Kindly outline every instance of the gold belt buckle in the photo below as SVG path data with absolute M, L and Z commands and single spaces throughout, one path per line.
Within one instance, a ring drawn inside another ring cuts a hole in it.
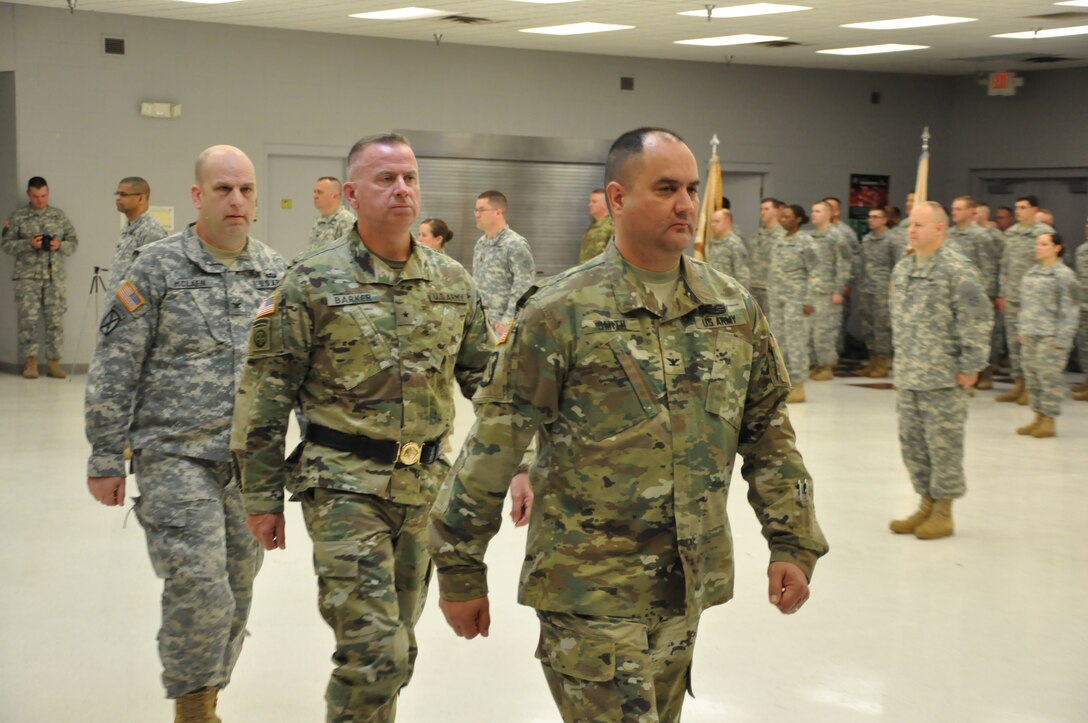
M 417 442 L 409 442 L 399 445 L 397 460 L 402 464 L 406 466 L 414 465 L 419 462 L 422 454 L 423 445 Z

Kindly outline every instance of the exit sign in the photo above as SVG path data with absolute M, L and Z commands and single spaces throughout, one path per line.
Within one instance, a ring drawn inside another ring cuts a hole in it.
M 1018 77 L 1014 72 L 990 72 L 988 79 L 988 94 L 992 96 L 998 95 L 1005 96 L 1012 96 L 1016 94 L 1016 89 L 1023 84 L 1023 79 Z

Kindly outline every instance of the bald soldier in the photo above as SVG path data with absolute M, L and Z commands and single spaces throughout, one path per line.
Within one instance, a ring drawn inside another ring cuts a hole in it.
M 126 489 L 124 446 L 130 440 L 138 492 L 134 512 L 144 530 L 154 571 L 163 580 L 162 623 L 158 638 L 167 698 L 176 699 L 177 723 L 213 723 L 218 692 L 228 684 L 241 651 L 261 550 L 247 531 L 239 487 L 230 462 L 228 443 L 236 388 L 242 369 L 251 322 L 261 299 L 279 284 L 285 265 L 279 254 L 247 235 L 256 213 L 257 193 L 254 166 L 243 152 L 231 146 L 212 146 L 198 155 L 192 197 L 198 220 L 183 231 L 143 249 L 116 290 L 112 304 L 101 321 L 86 391 L 86 433 L 92 447 L 86 482 L 93 497 L 106 506 L 122 506 Z
M 316 180 L 313 192 L 313 205 L 320 214 L 311 228 L 307 246 L 308 250 L 313 250 L 329 244 L 349 233 L 354 225 L 356 216 L 341 204 L 342 185 L 338 178 L 326 176 Z
M 713 268 L 736 279 L 746 289 L 750 282 L 747 249 L 742 239 L 734 230 L 731 210 L 723 208 L 717 210 L 712 214 L 710 226 L 713 235 L 706 252 L 706 260 Z
M 614 233 L 613 223 L 608 209 L 604 188 L 597 188 L 591 192 L 588 203 L 588 211 L 593 221 L 583 236 L 579 253 L 579 263 L 583 263 L 600 254 Z
M 828 550 L 813 510 L 813 484 L 796 448 L 785 403 L 790 382 L 763 313 L 748 291 L 734 280 L 683 254 L 691 246 L 698 203 L 698 168 L 690 149 L 673 131 L 643 127 L 620 136 L 609 151 L 604 179 L 617 235 L 602 255 L 545 283 L 527 299 L 474 399 L 478 419 L 432 510 L 429 544 L 437 567 L 443 613 L 456 634 L 470 639 L 490 632 L 485 550 L 500 524 L 503 494 L 528 442 L 538 434 L 538 457 L 530 472 L 534 498 L 518 600 L 537 610 L 541 630 L 537 656 L 564 721 L 674 721 L 679 720 L 700 614 L 733 596 L 733 554 L 725 506 L 736 453 L 741 453 L 748 494 L 770 548 L 768 600 L 786 615 L 798 611 L 809 596 L 808 584 L 817 558 Z

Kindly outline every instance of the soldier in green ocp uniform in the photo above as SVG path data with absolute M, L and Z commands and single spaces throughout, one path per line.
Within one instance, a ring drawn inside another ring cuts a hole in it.
M 733 596 L 733 556 L 726 505 L 736 454 L 740 452 L 750 500 L 770 546 L 769 600 L 784 613 L 795 613 L 809 597 L 808 583 L 817 558 L 828 550 L 813 509 L 813 484 L 796 449 L 785 403 L 790 387 L 782 356 L 752 295 L 734 280 L 683 254 L 691 246 L 698 203 L 698 170 L 690 149 L 671 130 L 644 128 L 623 134 L 609 150 L 605 181 L 617 234 L 601 256 L 553 278 L 528 297 L 475 398 L 477 421 L 432 510 L 429 543 L 438 573 L 443 613 L 458 636 L 488 635 L 490 620 L 484 554 L 500 524 L 503 494 L 527 444 L 538 435 L 538 454 L 530 473 L 534 501 L 518 600 L 537 609 L 541 630 L 537 655 L 564 721 L 675 721 L 680 717 L 700 614 Z

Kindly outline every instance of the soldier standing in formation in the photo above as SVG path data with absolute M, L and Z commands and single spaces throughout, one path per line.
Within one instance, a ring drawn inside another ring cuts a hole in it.
M 588 212 L 594 220 L 583 236 L 579 254 L 579 263 L 583 263 L 596 256 L 602 252 L 614 233 L 613 221 L 609 213 L 604 188 L 597 188 L 591 192 L 588 204 Z
M 992 370 L 999 365 L 1005 346 L 1004 319 L 997 307 L 997 298 L 1000 276 L 1000 266 L 1004 248 L 1004 234 L 995 221 L 990 220 L 990 206 L 984 202 L 978 202 L 975 211 L 975 221 L 990 237 L 989 252 L 993 260 L 992 271 L 994 278 L 993 287 L 988 288 L 994 307 L 994 323 L 991 338 L 991 347 L 990 362 L 986 370 L 982 373 L 976 387 L 983 390 L 993 389 Z
M 946 236 L 945 246 L 956 251 L 969 260 L 979 272 L 985 290 L 992 303 L 997 298 L 999 258 L 994 256 L 994 247 L 990 234 L 975 221 L 975 212 L 977 204 L 970 195 L 955 197 L 951 206 L 951 223 Z M 988 365 L 979 375 L 979 382 L 984 389 L 992 388 L 992 368 Z
M 535 267 L 528 241 L 508 226 L 506 218 L 508 203 L 504 194 L 494 189 L 480 194 L 475 203 L 476 227 L 484 233 L 477 241 L 473 253 L 473 276 L 489 322 L 500 339 L 509 328 L 515 316 L 517 302 L 534 281 Z
M 1082 372 L 1088 375 L 1088 218 L 1085 224 L 1085 241 L 1078 246 L 1075 256 L 1076 275 L 1078 280 L 1080 293 L 1080 310 L 1077 337 L 1078 363 Z M 1088 401 L 1088 376 L 1073 391 L 1073 399 L 1079 401 Z
M 116 289 L 125 278 L 129 267 L 134 263 L 138 252 L 143 246 L 168 236 L 167 231 L 162 226 L 149 212 L 150 187 L 147 181 L 140 177 L 131 176 L 121 180 L 114 195 L 116 210 L 125 215 L 127 220 L 114 253 L 110 268 L 109 289 Z
M 763 198 L 760 203 L 759 211 L 760 221 L 760 228 L 747 240 L 750 280 L 749 288 L 763 312 L 768 314 L 770 309 L 769 294 L 769 281 L 771 252 L 777 241 L 784 237 L 785 233 L 779 221 L 779 213 L 783 204 L 775 198 Z
M 713 268 L 736 279 L 743 287 L 748 288 L 750 279 L 747 250 L 743 241 L 733 228 L 732 212 L 728 209 L 722 208 L 713 212 L 710 223 L 713 236 L 710 242 L 706 254 L 706 260 Z
M 842 328 L 845 295 L 850 283 L 853 253 L 847 240 L 835 229 L 830 226 L 831 216 L 831 205 L 826 201 L 818 201 L 811 206 L 811 221 L 813 225 L 811 236 L 818 259 L 811 281 L 811 295 L 815 309 L 812 319 L 811 345 L 814 353 L 815 367 L 811 377 L 815 381 L 828 381 L 833 379 L 833 369 L 838 361 L 837 345 Z
M 531 439 L 538 433 L 539 457 L 531 472 L 535 496 L 518 601 L 537 609 L 541 632 L 537 655 L 564 721 L 679 720 L 700 613 L 733 597 L 733 557 L 726 503 L 736 453 L 742 454 L 750 499 L 770 548 L 769 600 L 785 614 L 796 612 L 806 600 L 814 563 L 828 548 L 814 517 L 811 480 L 796 449 L 784 399 L 790 388 L 782 359 L 759 306 L 736 281 L 684 256 L 692 240 L 698 202 L 698 169 L 690 149 L 670 130 L 644 128 L 624 134 L 612 146 L 606 164 L 606 188 L 616 227 L 615 243 L 592 261 L 550 281 L 529 298 L 475 398 L 477 422 L 432 510 L 429 544 L 437 567 L 443 613 L 456 634 L 468 638 L 488 634 L 490 619 L 484 556 L 487 543 L 499 528 L 506 485 Z
M 313 223 L 307 243 L 307 250 L 313 250 L 325 246 L 349 233 L 355 225 L 355 215 L 341 204 L 342 183 L 336 177 L 327 176 L 317 179 L 313 191 L 313 205 L 320 215 Z
M 450 467 L 440 453 L 453 420 L 453 383 L 470 397 L 481 380 L 494 347 L 476 288 L 465 269 L 451 258 L 414 243 L 409 231 L 421 205 L 417 161 L 405 137 L 392 134 L 362 138 L 349 152 L 346 197 L 358 216 L 356 231 L 291 266 L 280 288 L 262 304 L 252 328 L 248 360 L 239 392 L 232 445 L 240 470 L 249 528 L 267 550 L 285 547 L 284 489 L 298 496 L 313 545 L 321 614 L 336 636 L 335 667 L 326 690 L 327 721 L 394 721 L 398 692 L 410 681 L 416 655 L 415 626 L 425 601 L 430 565 L 423 537 L 433 496 Z M 308 421 L 304 446 L 284 465 L 284 448 L 289 416 L 296 403 Z
M 949 220 L 939 203 L 927 202 L 915 206 L 909 218 L 908 241 L 914 253 L 897 263 L 891 281 L 891 311 L 896 361 L 897 412 L 902 456 L 914 488 L 921 498 L 919 509 L 909 517 L 890 522 L 893 533 L 913 533 L 918 539 L 934 539 L 953 535 L 952 500 L 964 496 L 966 489 L 963 467 L 963 446 L 967 407 L 967 391 L 977 380 L 978 372 L 986 366 L 992 320 L 991 307 L 977 270 L 962 255 L 942 246 Z
M 792 387 L 787 402 L 802 403 L 806 401 L 804 383 L 809 373 L 809 343 L 811 320 L 814 309 L 812 278 L 818 263 L 818 258 L 812 238 L 800 228 L 808 219 L 799 205 L 786 205 L 781 209 L 780 220 L 785 235 L 772 246 L 769 276 L 769 304 L 768 318 L 783 351 Z
M 889 372 L 892 352 L 891 325 L 888 296 L 888 286 L 898 255 L 887 228 L 887 214 L 883 208 L 873 208 L 868 211 L 868 223 L 870 231 L 861 241 L 861 264 L 862 268 L 859 299 L 862 334 L 869 356 L 868 363 L 857 371 L 858 375 L 876 378 L 886 378 Z
M 1062 374 L 1067 364 L 1077 330 L 1080 290 L 1074 271 L 1062 263 L 1063 241 L 1058 233 L 1043 233 L 1036 239 L 1035 254 L 1038 263 L 1026 272 L 1022 279 L 1020 295 L 1021 305 L 1019 321 L 1022 366 L 1031 407 L 1035 414 L 1033 422 L 1017 429 L 1018 434 L 1039 438 L 1056 436 L 1055 419 L 1059 414 L 1064 390 Z
M 995 303 L 1004 316 L 1011 371 L 1013 378 L 1013 387 L 996 397 L 997 402 L 1015 402 L 1025 406 L 1028 402 L 1028 393 L 1025 385 L 1021 363 L 1019 322 L 1021 281 L 1024 275 L 1035 263 L 1035 239 L 1043 233 L 1053 233 L 1054 229 L 1037 221 L 1035 215 L 1038 210 L 1038 202 L 1035 196 L 1024 196 L 1015 201 L 1016 224 L 1009 227 L 1005 232 L 1005 245 L 1000 266 L 999 293 Z
M 196 224 L 141 251 L 116 291 L 114 302 L 101 321 L 98 345 L 91 364 L 86 393 L 86 433 L 91 445 L 87 484 L 92 495 L 105 506 L 122 506 L 125 493 L 124 442 L 130 441 L 139 496 L 135 501 L 135 514 L 145 532 L 154 572 L 164 581 L 159 649 L 167 698 L 175 698 L 178 723 L 213 723 L 218 692 L 227 685 L 241 651 L 255 578 L 263 555 L 246 528 L 241 497 L 228 449 L 232 411 L 251 322 L 260 300 L 279 284 L 285 265 L 279 254 L 247 235 L 256 210 L 255 168 L 243 152 L 230 146 L 213 146 L 198 155 L 192 197 L 199 216 Z
M 63 342 L 63 316 L 67 308 L 65 258 L 75 252 L 78 242 L 75 230 L 63 211 L 48 204 L 50 190 L 44 178 L 36 176 L 30 179 L 27 187 L 28 205 L 15 210 L 5 222 L 1 238 L 4 252 L 15 257 L 13 276 L 18 322 L 18 344 L 20 358 L 24 360 L 23 377 L 34 380 L 39 377 L 37 329 L 39 316 L 43 317 L 48 377 L 67 378 L 60 364 Z

